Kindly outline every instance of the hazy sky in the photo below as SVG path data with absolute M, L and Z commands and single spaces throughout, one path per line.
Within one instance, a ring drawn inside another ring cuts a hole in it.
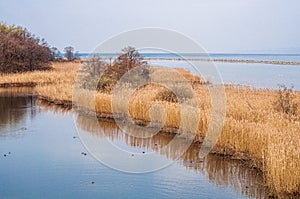
M 184 0 L 79 0 L 0 0 L 0 21 L 10 24 L 16 24 L 26 27 L 32 32 L 46 39 L 50 45 L 55 46 L 62 50 L 65 46 L 70 45 L 82 52 L 90 52 L 101 42 L 119 33 L 129 30 L 145 27 L 156 27 L 165 28 L 177 31 L 193 39 L 210 52 L 300 52 L 300 0 L 294 0 Z

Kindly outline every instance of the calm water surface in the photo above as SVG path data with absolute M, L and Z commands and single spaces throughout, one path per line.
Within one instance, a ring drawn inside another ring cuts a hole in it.
M 214 64 L 219 72 L 220 75 L 224 83 L 229 84 L 240 84 L 253 86 L 257 88 L 265 88 L 278 89 L 278 84 L 283 84 L 289 87 L 293 86 L 295 90 L 300 91 L 300 66 L 296 65 L 283 65 L 263 64 L 259 64 L 233 63 L 229 63 L 215 62 Z M 156 66 L 164 66 L 174 68 L 183 68 L 191 71 L 195 73 L 196 71 L 193 66 L 189 63 L 185 61 L 176 61 L 168 60 L 164 61 L 160 60 L 151 60 L 149 64 Z M 214 63 L 210 62 L 193 62 L 199 65 L 205 67 L 212 67 Z M 201 75 L 205 77 L 212 78 L 210 75 L 203 74 Z
M 119 172 L 103 165 L 94 159 L 86 150 L 79 139 L 75 125 L 73 112 L 41 104 L 29 90 L 22 94 L 19 89 L 1 89 L 0 95 L 0 198 L 85 198 L 260 198 L 264 197 L 263 178 L 261 173 L 243 166 L 240 162 L 225 159 L 210 154 L 203 162 L 198 162 L 198 156 L 199 146 L 193 145 L 182 157 L 169 167 L 158 171 L 144 174 L 132 174 Z M 156 147 L 169 142 L 172 136 L 160 133 L 148 139 L 135 139 L 122 134 L 115 123 L 104 121 L 96 121 L 81 114 L 77 119 L 78 128 L 91 134 L 109 139 L 113 142 L 125 145 L 133 150 L 139 151 L 140 149 L 157 152 Z M 167 154 L 161 153 L 161 155 L 171 159 L 177 151 L 172 149 Z

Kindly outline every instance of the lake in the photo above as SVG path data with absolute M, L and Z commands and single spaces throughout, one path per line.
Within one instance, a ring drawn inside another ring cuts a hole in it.
M 176 150 L 169 149 L 168 153 L 159 152 L 158 147 L 169 142 L 172 136 L 164 133 L 159 133 L 151 138 L 143 139 L 135 139 L 123 133 L 113 121 L 96 120 L 86 115 L 78 115 L 72 110 L 63 109 L 56 106 L 50 106 L 39 101 L 32 89 L 16 88 L 0 89 L 0 198 L 130 198 L 265 198 L 264 179 L 262 173 L 247 167 L 243 162 L 229 159 L 214 155 L 207 156 L 203 161 L 199 161 L 198 154 L 200 146 L 194 143 L 185 154 L 169 166 L 154 172 L 136 174 L 123 172 L 110 168 L 93 158 L 84 146 L 79 138 L 78 131 L 84 132 L 98 139 L 106 139 L 119 146 L 123 146 L 137 154 L 142 152 L 155 153 L 163 158 L 171 159 L 175 156 Z M 180 149 L 180 142 L 177 143 Z
M 245 63 L 240 63 L 210 62 L 197 62 L 189 63 L 185 61 L 167 60 L 166 61 L 160 60 L 151 60 L 149 65 L 158 66 L 164 66 L 174 68 L 182 68 L 188 70 L 197 74 L 192 64 L 200 65 L 211 67 L 214 63 L 214 65 L 219 72 L 220 76 L 225 84 L 239 84 L 251 86 L 258 88 L 262 88 L 279 89 L 278 84 L 283 84 L 290 88 L 292 85 L 295 90 L 300 91 L 300 66 L 296 65 L 277 65 L 271 64 L 253 63 L 249 64 Z M 202 72 L 200 69 L 200 73 Z
M 194 61 L 193 63 L 205 66 L 210 67 L 214 64 L 220 74 L 220 76 L 225 84 L 240 84 L 253 86 L 259 88 L 264 88 L 279 89 L 278 84 L 283 84 L 289 87 L 293 86 L 295 90 L 300 91 L 300 65 L 282 65 L 259 63 L 214 62 Z M 225 53 L 212 53 L 208 54 L 186 53 L 181 54 L 163 53 L 141 53 L 142 56 L 149 59 L 149 64 L 152 66 L 162 66 L 174 68 L 183 68 L 195 72 L 194 68 L 188 61 L 182 60 L 181 61 L 175 60 L 170 60 L 184 57 L 187 59 L 202 59 L 225 60 L 245 60 L 264 61 L 287 62 L 296 62 L 300 63 L 300 53 L 286 54 L 247 54 Z M 98 55 L 104 58 L 115 58 L 119 55 L 116 53 L 105 53 Z M 85 58 L 91 56 L 91 53 L 80 53 L 78 57 Z M 63 57 L 64 53 L 59 55 Z M 154 60 L 158 58 L 159 60 Z

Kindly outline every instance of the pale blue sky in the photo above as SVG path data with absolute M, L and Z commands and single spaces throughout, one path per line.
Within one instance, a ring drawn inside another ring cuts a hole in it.
M 0 0 L 0 21 L 10 24 L 16 24 L 26 27 L 32 32 L 46 39 L 50 45 L 63 49 L 66 45 L 71 45 L 81 52 L 90 52 L 101 42 L 121 32 L 144 27 L 157 27 L 175 30 L 192 38 L 210 52 L 300 52 L 300 0 L 294 0 L 185 0 L 86 0 L 9 0 Z

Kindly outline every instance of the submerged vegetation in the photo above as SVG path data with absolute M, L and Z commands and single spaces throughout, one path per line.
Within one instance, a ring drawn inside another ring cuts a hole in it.
M 201 143 L 206 135 L 211 115 L 211 97 L 208 89 L 209 85 L 202 82 L 201 78 L 181 69 L 169 69 L 160 67 L 149 67 L 135 49 L 128 48 L 112 63 L 107 63 L 100 58 L 96 57 L 85 62 L 91 62 L 86 66 L 80 69 L 80 63 L 71 62 L 61 63 L 53 63 L 53 71 L 38 71 L 15 74 L 2 74 L 0 78 L 0 85 L 13 85 L 17 83 L 24 84 L 30 82 L 35 85 L 35 90 L 43 100 L 62 105 L 70 106 L 74 103 L 88 110 L 96 111 L 99 117 L 112 117 L 113 112 L 112 103 L 112 91 L 119 79 L 128 71 L 141 65 L 141 70 L 130 79 L 123 81 L 134 82 L 139 76 L 144 75 L 145 79 L 149 78 L 150 83 L 134 91 L 130 85 L 124 84 L 120 93 L 120 97 L 114 101 L 117 113 L 130 117 L 139 124 L 146 124 L 150 122 L 152 114 L 158 123 L 165 120 L 163 131 L 175 132 L 182 125 L 181 133 L 187 137 L 195 137 L 195 142 Z M 266 184 L 271 194 L 281 197 L 300 195 L 300 117 L 299 113 L 300 93 L 284 88 L 278 91 L 266 89 L 257 89 L 239 86 L 225 85 L 227 100 L 226 118 L 222 133 L 212 152 L 238 159 L 248 160 L 250 165 L 263 171 L 266 177 Z M 173 85 L 177 85 L 176 89 L 170 89 L 150 82 L 161 77 L 160 76 L 170 72 L 175 70 L 189 82 L 192 87 L 197 103 L 193 103 L 193 96 L 177 79 L 169 79 Z M 189 119 L 200 113 L 200 119 L 196 135 L 189 135 L 191 124 Z M 197 104 L 200 112 L 190 110 L 182 110 L 180 104 L 183 100 L 193 105 Z M 73 96 L 73 89 L 75 85 L 77 71 L 82 79 L 77 95 Z M 165 111 L 165 118 L 159 110 L 150 108 L 155 104 L 162 106 Z M 130 97 L 128 108 L 122 97 L 131 92 L 134 94 Z M 181 92 L 182 96 L 174 95 Z

